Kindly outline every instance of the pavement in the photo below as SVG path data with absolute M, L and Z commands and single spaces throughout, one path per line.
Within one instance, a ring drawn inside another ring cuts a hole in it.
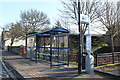
M 1 63 L 2 57 L 1 50 L 0 53 L 0 80 L 2 79 L 2 67 Z
M 114 77 L 107 75 L 101 73 L 95 72 L 91 74 L 84 73 L 86 72 L 84 70 L 82 74 L 83 75 L 78 75 L 78 73 L 76 72 L 78 72 L 77 68 L 70 65 L 70 66 L 59 67 L 53 68 L 51 69 L 48 62 L 42 61 L 42 60 L 37 63 L 19 55 L 14 54 L 14 53 L 3 50 L 2 52 L 5 63 L 17 72 L 17 74 L 21 75 L 23 79 L 24 78 L 36 79 L 43 78 L 57 78 L 61 79 L 70 78 L 72 79 L 77 78 L 75 79 L 80 78 L 99 78 L 101 79 L 106 78 L 106 80 L 114 80 Z

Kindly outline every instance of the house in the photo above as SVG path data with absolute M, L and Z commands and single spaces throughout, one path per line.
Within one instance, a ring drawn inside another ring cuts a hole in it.
M 8 35 L 9 34 L 8 31 L 4 31 L 4 28 L 3 31 L 1 35 L 1 45 L 2 49 L 5 49 L 5 46 L 6 42 L 8 39 L 9 38 Z
M 1 36 L 1 48 L 7 50 L 7 46 L 10 46 L 11 42 L 11 38 L 9 36 L 9 32 L 8 31 L 4 31 L 3 29 Z M 19 39 L 21 40 L 15 39 L 13 45 L 11 46 L 18 46 L 22 45 L 25 46 L 25 40 Z

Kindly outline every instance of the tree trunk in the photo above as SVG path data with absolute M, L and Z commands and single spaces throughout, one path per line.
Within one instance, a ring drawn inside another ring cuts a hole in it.
M 11 44 L 10 45 L 12 46 L 14 42 L 14 39 L 11 39 Z
M 84 51 L 84 35 L 82 31 L 81 33 L 81 49 L 83 53 Z
M 110 35 L 111 43 L 111 48 L 112 54 L 114 52 L 114 48 L 113 37 L 114 36 Z
M 82 35 L 82 40 L 81 38 L 82 42 L 82 52 L 86 51 L 84 49 L 84 35 Z
M 114 48 L 113 37 L 114 36 L 110 35 L 111 43 L 111 48 L 113 60 L 113 64 L 114 62 Z

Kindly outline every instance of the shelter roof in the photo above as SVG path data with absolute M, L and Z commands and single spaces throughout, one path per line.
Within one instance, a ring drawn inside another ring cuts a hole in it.
M 32 37 L 37 35 L 38 36 L 42 36 L 40 37 L 44 36 L 46 37 L 51 35 L 49 34 L 51 33 L 55 33 L 55 34 L 60 32 L 63 33 L 67 33 L 71 32 L 66 29 L 62 28 L 54 28 L 52 29 L 51 29 L 47 31 L 45 31 L 38 33 L 27 35 L 27 37 Z
M 68 33 L 70 32 L 66 29 L 62 28 L 53 28 L 53 29 L 46 31 L 42 32 L 42 34 L 47 34 L 60 32 L 63 33 Z

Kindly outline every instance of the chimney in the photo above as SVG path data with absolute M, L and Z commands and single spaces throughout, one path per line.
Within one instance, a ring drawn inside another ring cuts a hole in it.
M 7 40 L 8 38 L 8 31 L 5 31 L 4 27 L 3 29 L 1 39 L 3 41 Z

